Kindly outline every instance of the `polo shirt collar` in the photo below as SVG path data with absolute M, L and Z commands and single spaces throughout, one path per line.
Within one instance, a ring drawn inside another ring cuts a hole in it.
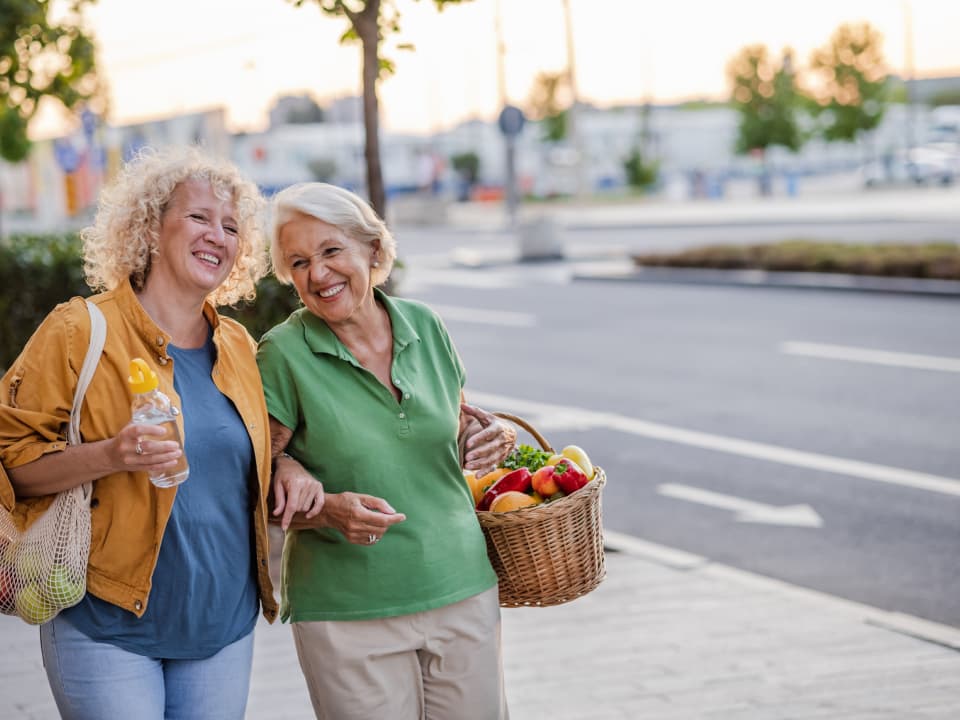
M 328 354 L 349 362 L 356 363 L 352 355 L 325 322 L 304 307 L 301 315 L 304 328 L 304 339 L 311 352 L 318 354 Z M 421 341 L 419 336 L 399 305 L 388 295 L 378 288 L 374 288 L 375 299 L 385 307 L 391 319 L 394 349 L 395 354 L 411 343 Z

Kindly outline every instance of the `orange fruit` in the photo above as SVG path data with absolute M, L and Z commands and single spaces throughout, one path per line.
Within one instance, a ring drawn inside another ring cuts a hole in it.
M 489 484 L 485 482 L 484 477 L 478 477 L 473 471 L 465 470 L 463 472 L 466 481 L 473 497 L 474 506 L 479 502 L 484 492 L 484 488 Z
M 522 492 L 516 491 L 508 491 L 496 497 L 490 505 L 490 512 L 508 512 L 531 506 L 538 504 L 538 500 L 532 496 Z

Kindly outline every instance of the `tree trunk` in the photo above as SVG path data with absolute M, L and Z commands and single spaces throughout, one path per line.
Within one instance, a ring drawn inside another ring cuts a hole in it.
M 382 173 L 379 138 L 379 115 L 377 91 L 377 83 L 379 75 L 379 18 L 380 0 L 369 0 L 362 13 L 356 16 L 355 26 L 362 43 L 363 53 L 362 81 L 365 134 L 365 154 L 367 187 L 369 199 L 373 208 L 382 219 L 386 216 L 386 198 Z

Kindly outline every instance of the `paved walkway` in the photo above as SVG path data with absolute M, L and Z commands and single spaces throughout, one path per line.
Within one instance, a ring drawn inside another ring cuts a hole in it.
M 601 720 L 650 718 L 656 720 L 874 720 L 955 719 L 960 716 L 960 629 L 929 623 L 840 600 L 717 565 L 700 558 L 609 533 L 607 543 L 621 550 L 607 553 L 608 578 L 595 592 L 568 605 L 539 609 L 504 609 L 503 641 L 508 692 L 513 720 Z M 313 718 L 295 656 L 289 626 L 260 624 L 257 630 L 253 680 L 247 717 L 266 720 Z M 3 616 L 0 620 L 0 717 L 4 720 L 45 720 L 57 717 L 40 661 L 37 629 Z

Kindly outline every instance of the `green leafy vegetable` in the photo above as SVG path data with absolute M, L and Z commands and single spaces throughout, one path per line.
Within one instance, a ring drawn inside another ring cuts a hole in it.
M 550 453 L 535 448 L 529 445 L 521 444 L 509 455 L 501 462 L 500 467 L 514 469 L 525 467 L 532 473 L 544 466 L 551 455 Z

